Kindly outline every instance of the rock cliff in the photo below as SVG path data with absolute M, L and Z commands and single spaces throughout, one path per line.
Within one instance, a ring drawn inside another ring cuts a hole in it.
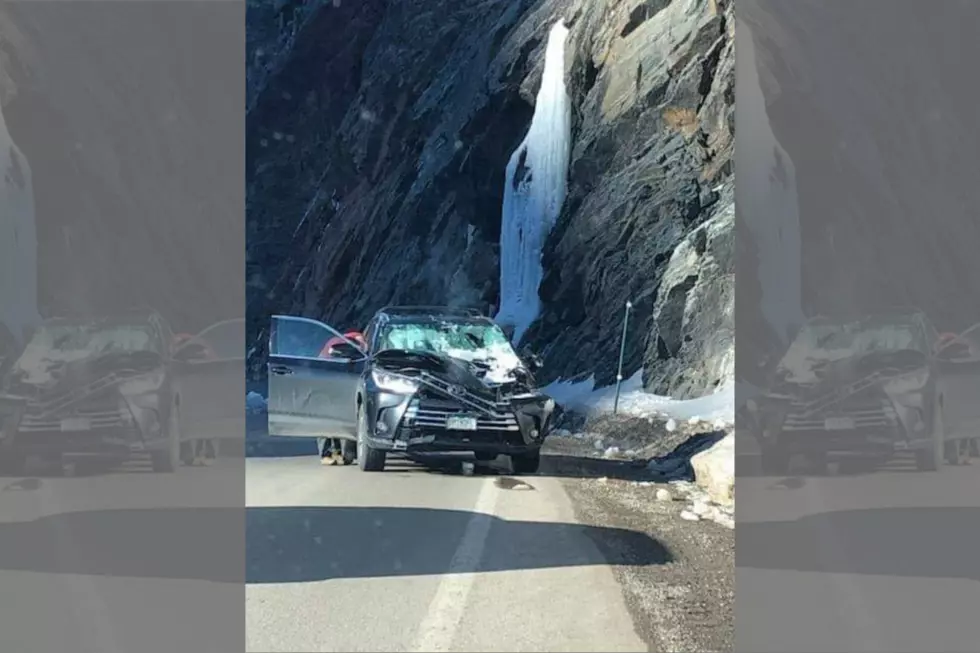
M 12 233 L 11 220 L 34 222 L 19 226 L 18 258 L 4 257 L 0 289 L 12 283 L 23 296 L 18 312 L 30 312 L 30 303 L 43 315 L 110 312 L 149 304 L 164 314 L 176 329 L 194 331 L 220 319 L 240 317 L 244 301 L 241 277 L 244 261 L 242 177 L 234 162 L 242 160 L 241 77 L 228 73 L 240 68 L 241 11 L 231 3 L 56 3 L 14 2 L 0 4 L 0 114 L 0 144 L 7 130 L 18 149 L 15 157 L 34 191 L 15 198 L 0 193 L 0 234 Z M 2 290 L 0 320 L 10 322 L 8 294 Z M 36 231 L 36 266 L 27 258 Z
M 543 354 L 547 379 L 594 374 L 599 385 L 614 381 L 625 302 L 634 303 L 626 351 L 626 376 L 645 366 L 647 388 L 680 396 L 706 392 L 733 374 L 734 212 L 732 159 L 734 135 L 734 26 L 732 2 L 719 0 L 303 0 L 275 3 L 254 1 L 248 7 L 246 147 L 249 329 L 258 370 L 268 313 L 287 312 L 320 318 L 341 328 L 361 326 L 379 306 L 390 303 L 447 303 L 499 306 L 501 208 L 507 162 L 530 126 L 550 25 L 562 18 L 570 31 L 566 44 L 566 80 L 572 103 L 572 139 L 567 198 L 542 253 L 541 313 L 523 339 Z
M 976 251 L 980 228 L 976 219 L 979 133 L 975 128 L 975 90 L 969 81 L 978 48 L 974 26 L 980 18 L 980 4 L 958 1 L 946 3 L 942 12 L 927 3 L 900 3 L 888 8 L 874 3 L 826 3 L 808 0 L 790 3 L 764 0 L 744 0 L 738 5 L 739 35 L 751 33 L 754 57 L 771 127 L 794 170 L 801 238 L 802 303 L 805 313 L 856 313 L 897 305 L 913 305 L 926 311 L 940 329 L 957 330 L 980 321 L 974 301 L 980 270 Z M 770 202 L 768 232 L 780 231 L 793 214 Z M 757 312 L 750 301 L 739 301 L 739 359 L 743 351 L 743 322 Z M 748 256 L 744 275 L 740 257 L 739 288 L 749 291 L 751 261 Z M 767 250 L 740 235 L 738 244 Z

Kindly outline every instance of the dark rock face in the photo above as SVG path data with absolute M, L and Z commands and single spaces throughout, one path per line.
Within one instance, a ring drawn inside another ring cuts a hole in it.
M 892 7 L 871 3 L 836 4 L 805 0 L 792 3 L 748 0 L 739 3 L 739 18 L 753 33 L 760 77 L 773 130 L 795 165 L 802 239 L 803 302 L 806 313 L 860 313 L 878 306 L 913 305 L 927 312 L 940 329 L 959 330 L 980 320 L 975 300 L 980 270 L 975 244 L 980 240 L 980 224 L 977 219 L 980 134 L 976 128 L 975 87 L 969 81 L 977 59 L 976 25 L 980 19 L 980 4 L 967 2 L 944 3 L 942 12 L 927 3 L 900 3 Z M 739 301 L 739 354 L 742 358 L 741 321 L 753 308 Z M 739 289 L 748 278 L 739 267 Z
M 713 0 L 553 0 L 488 3 L 481 0 L 368 0 L 357 2 L 300 2 L 294 18 L 275 23 L 269 9 L 249 8 L 250 47 L 263 48 L 266 63 L 249 67 L 250 111 L 247 120 L 248 299 L 250 336 L 256 344 L 254 366 L 259 369 L 268 314 L 282 311 L 323 319 L 339 328 L 360 327 L 378 307 L 388 303 L 499 305 L 499 241 L 505 165 L 530 125 L 548 30 L 561 17 L 571 29 L 566 52 L 568 89 L 574 109 L 568 198 L 543 252 L 542 313 L 523 338 L 544 356 L 546 380 L 593 374 L 600 385 L 614 382 L 625 302 L 634 302 L 626 350 L 625 377 L 647 366 L 647 386 L 661 392 L 700 394 L 731 374 L 732 309 L 734 281 L 733 222 L 734 57 L 732 3 Z
M 196 331 L 218 320 L 241 317 L 243 251 L 241 178 L 229 172 L 224 162 L 240 153 L 242 80 L 228 75 L 240 57 L 224 39 L 233 39 L 242 14 L 230 3 L 20 3 L 0 5 L 0 111 L 32 177 L 37 242 L 38 308 L 43 316 L 110 312 L 148 305 L 162 312 L 177 330 Z

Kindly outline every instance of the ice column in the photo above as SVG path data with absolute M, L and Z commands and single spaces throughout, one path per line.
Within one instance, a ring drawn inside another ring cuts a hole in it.
M 34 202 L 31 171 L 26 158 L 13 141 L 7 129 L 3 114 L 0 109 L 0 320 L 19 341 L 23 337 L 25 328 L 34 326 L 39 319 L 37 304 L 37 249 Z
M 791 159 L 777 139 L 770 124 L 756 63 L 755 44 L 749 27 L 742 21 L 739 25 L 736 37 L 739 54 L 736 58 L 736 103 L 739 119 L 739 136 L 735 154 L 738 177 L 736 185 L 736 207 L 755 241 L 759 257 L 758 275 L 762 293 L 762 309 L 768 323 L 779 336 L 785 338 L 789 332 L 800 325 L 804 318 L 802 306 L 801 234 L 795 170 Z
M 541 259 L 542 248 L 561 210 L 567 191 L 567 171 L 570 153 L 571 121 L 570 102 L 565 83 L 565 46 L 568 30 L 560 20 L 551 28 L 546 49 L 543 74 L 530 127 L 524 139 L 512 155 L 506 168 L 500 243 L 500 289 L 501 305 L 496 317 L 498 323 L 514 326 L 513 342 L 518 342 L 531 323 L 537 318 L 540 308 L 538 290 L 543 274 Z

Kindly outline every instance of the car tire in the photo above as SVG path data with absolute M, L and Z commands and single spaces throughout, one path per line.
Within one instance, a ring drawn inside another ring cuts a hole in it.
M 936 471 L 943 465 L 945 450 L 945 433 L 942 415 L 942 401 L 940 400 L 934 412 L 930 445 L 926 448 L 920 449 L 915 452 L 916 466 L 919 471 Z
M 360 469 L 367 472 L 376 472 L 383 471 L 386 463 L 386 451 L 374 448 L 366 441 L 367 431 L 367 417 L 362 407 L 358 407 L 357 416 L 357 450 L 356 457 L 358 461 Z
M 783 476 L 787 474 L 789 470 L 790 457 L 784 448 L 777 445 L 764 445 L 761 450 L 760 459 L 760 464 L 763 474 L 770 476 Z
M 520 475 L 537 473 L 540 467 L 540 450 L 533 450 L 535 451 L 519 454 L 511 455 L 511 463 L 514 474 Z
M 342 440 L 341 445 L 342 461 L 345 466 L 348 466 L 354 463 L 357 458 L 357 441 L 351 440 Z
M 27 467 L 27 456 L 21 452 L 10 448 L 0 448 L 0 474 L 12 476 L 21 476 L 25 474 Z
M 154 471 L 160 473 L 172 473 L 180 466 L 181 452 L 181 433 L 179 404 L 175 404 L 172 408 L 167 423 L 167 440 L 166 447 L 162 450 L 151 453 L 151 463 Z

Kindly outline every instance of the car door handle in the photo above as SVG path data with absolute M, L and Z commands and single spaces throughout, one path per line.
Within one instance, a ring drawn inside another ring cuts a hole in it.
M 270 366 L 270 372 L 277 375 L 288 375 L 294 373 L 289 367 L 283 366 Z

